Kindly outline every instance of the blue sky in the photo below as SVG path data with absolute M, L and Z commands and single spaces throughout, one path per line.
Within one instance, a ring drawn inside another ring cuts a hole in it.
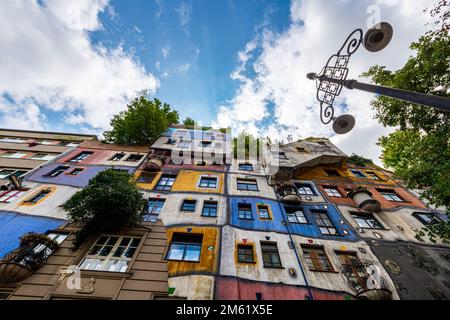
M 286 141 L 288 134 L 297 139 L 312 136 L 327 136 L 347 153 L 358 153 L 379 162 L 380 150 L 376 143 L 379 137 L 392 132 L 394 128 L 384 128 L 375 119 L 370 104 L 373 95 L 345 90 L 336 102 L 336 115 L 350 113 L 356 117 L 356 129 L 344 136 L 335 136 L 330 127 L 320 123 L 314 83 L 306 79 L 306 74 L 312 71 L 319 72 L 329 56 L 338 50 L 349 33 L 358 27 L 364 30 L 381 21 L 388 21 L 394 26 L 394 36 L 390 46 L 380 53 L 371 54 L 361 48 L 352 58 L 350 77 L 357 78 L 372 65 L 378 64 L 394 70 L 403 66 L 410 54 L 409 45 L 429 29 L 429 15 L 422 11 L 435 0 L 238 0 L 2 0 L 0 6 L 0 127 L 91 133 L 99 134 L 108 129 L 111 117 L 123 110 L 138 91 L 146 89 L 155 97 L 172 105 L 183 118 L 189 116 L 205 125 L 232 128 L 234 133 L 245 130 L 255 135 L 266 136 Z
M 161 86 L 156 96 L 179 110 L 183 119 L 188 116 L 208 124 L 214 121 L 218 106 L 232 97 L 239 84 L 231 79 L 230 75 L 234 69 L 237 61 L 237 54 L 257 33 L 262 26 L 269 24 L 272 29 L 281 30 L 289 26 L 290 5 L 288 1 L 249 0 L 205 1 L 197 0 L 187 1 L 168 1 L 164 2 L 136 0 L 130 1 L 115 0 L 110 3 L 117 15 L 114 19 L 107 12 L 101 13 L 100 18 L 105 30 L 95 31 L 91 36 L 93 42 L 115 47 L 122 42 L 126 51 L 133 52 L 145 67 L 160 79 Z M 182 25 L 179 8 L 184 8 L 188 18 L 186 24 Z

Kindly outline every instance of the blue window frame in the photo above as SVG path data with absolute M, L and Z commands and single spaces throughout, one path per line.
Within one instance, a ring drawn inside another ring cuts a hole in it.
M 352 169 L 350 170 L 355 177 L 362 178 L 368 178 L 359 170 Z
M 253 219 L 252 208 L 251 204 L 239 203 L 238 206 L 238 218 L 244 220 L 251 220 Z
M 256 179 L 244 179 L 238 178 L 237 181 L 237 188 L 238 190 L 253 191 L 259 191 L 258 188 Z
M 217 217 L 217 209 L 218 205 L 217 201 L 205 201 L 204 204 L 202 212 L 202 216 L 207 217 Z
M 295 185 L 300 195 L 313 196 L 317 195 L 316 194 L 313 187 L 309 184 L 301 183 L 295 183 Z
M 240 163 L 239 166 L 239 170 L 244 171 L 253 171 L 253 165 L 248 163 Z
M 170 191 L 176 179 L 176 176 L 170 175 L 163 175 L 155 188 L 155 190 L 162 191 Z
M 166 258 L 168 260 L 182 261 L 195 262 L 199 262 L 201 255 L 200 256 L 201 251 L 202 241 L 203 235 L 199 234 L 187 234 L 175 233 L 172 238 L 172 241 L 168 252 Z
M 181 209 L 183 211 L 194 212 L 195 210 L 196 204 L 196 200 L 184 200 Z
M 204 188 L 217 188 L 217 177 L 201 177 L 200 184 L 199 182 L 199 187 Z
M 58 166 L 58 167 L 54 169 L 48 173 L 43 176 L 52 177 L 56 177 L 68 170 L 71 167 L 67 166 Z
M 69 160 L 69 162 L 73 162 L 77 163 L 83 161 L 89 157 L 93 154 L 93 152 L 87 151 L 83 151 L 76 156 Z
M 147 206 L 147 210 L 143 217 L 143 221 L 148 221 L 156 219 L 159 215 L 160 214 L 165 202 L 165 199 L 160 199 L 150 198 Z

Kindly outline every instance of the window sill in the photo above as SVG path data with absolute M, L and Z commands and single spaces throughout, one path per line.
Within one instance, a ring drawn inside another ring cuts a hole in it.
M 84 276 L 88 277 L 107 278 L 129 278 L 131 277 L 133 273 L 131 272 L 117 272 L 107 271 L 87 270 L 80 270 L 81 275 Z
M 279 266 L 269 266 L 263 265 L 264 268 L 273 269 L 277 269 L 281 270 L 286 268 L 282 266 L 277 267 Z

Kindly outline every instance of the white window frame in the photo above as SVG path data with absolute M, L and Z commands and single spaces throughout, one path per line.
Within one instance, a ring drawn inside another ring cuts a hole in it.
M 16 152 L 10 151 L 8 151 L 0 155 L 0 157 L 7 158 L 19 159 L 24 157 L 28 154 L 26 153 Z M 7 156 L 4 154 L 8 154 L 8 153 L 11 155 Z
M 95 242 L 91 247 L 88 252 L 83 258 L 79 265 L 81 270 L 91 271 L 110 272 L 118 272 L 122 273 L 127 272 L 130 266 L 130 263 L 138 251 L 138 249 L 142 240 L 142 237 L 130 236 L 108 235 L 102 235 L 97 238 Z M 127 246 L 124 249 L 120 257 L 114 257 L 114 254 L 119 247 L 121 243 L 124 238 L 129 238 L 131 239 Z M 104 256 L 99 255 L 106 246 L 107 246 L 108 240 L 113 237 L 117 237 L 116 242 L 112 245 L 108 255 Z M 101 237 L 108 237 L 104 244 L 100 245 L 101 247 L 97 254 L 91 255 L 89 254 L 97 244 Z M 108 263 L 117 261 L 120 268 L 121 269 L 117 270 L 105 269 L 110 264 Z M 135 251 L 131 257 L 125 257 L 124 255 L 126 251 L 131 248 L 135 248 Z M 139 242 L 137 246 L 131 246 L 134 239 L 139 239 Z M 91 264 L 83 265 L 91 259 Z M 91 265 L 96 267 L 94 268 L 90 268 Z

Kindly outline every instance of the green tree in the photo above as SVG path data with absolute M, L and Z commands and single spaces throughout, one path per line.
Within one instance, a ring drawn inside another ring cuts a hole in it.
M 233 140 L 233 150 L 234 158 L 237 158 L 239 156 L 245 156 L 246 159 L 248 159 L 250 155 L 258 157 L 260 156 L 260 139 L 253 136 L 245 131 L 241 131 Z
M 192 118 L 188 117 L 183 121 L 183 125 L 187 127 L 192 128 L 196 125 L 196 123 Z
M 431 107 L 414 104 L 386 97 L 379 96 L 371 102 L 376 112 L 376 117 L 383 125 L 388 126 L 399 127 L 396 131 L 388 136 L 380 138 L 379 144 L 382 148 L 382 158 L 385 165 L 394 170 L 396 175 L 404 181 L 408 188 L 423 190 L 422 197 L 434 205 L 450 208 L 450 188 L 448 182 L 450 178 L 450 114 Z M 403 68 L 395 71 L 388 70 L 383 66 L 373 66 L 363 76 L 371 78 L 376 84 L 440 96 L 450 97 L 450 50 L 448 28 L 442 28 L 424 35 L 417 41 L 411 44 L 410 48 L 415 51 L 416 55 L 409 58 Z M 432 233 L 432 238 L 438 236 L 444 239 L 450 239 L 448 230 L 449 222 L 431 227 L 426 231 Z M 448 16 L 440 15 L 439 25 L 446 25 L 445 20 Z M 442 5 L 443 1 L 439 1 L 437 8 Z
M 132 226 L 141 221 L 141 216 L 145 201 L 135 182 L 127 172 L 112 169 L 108 169 L 101 172 L 90 180 L 89 184 L 82 190 L 73 195 L 63 206 L 71 220 L 75 223 L 79 223 L 84 224 L 82 228 L 77 234 L 75 244 L 77 248 L 88 236 L 99 234 L 106 232 L 115 232 L 124 227 Z
M 142 93 L 128 104 L 126 111 L 121 112 L 113 117 L 110 123 L 112 130 L 104 132 L 106 142 L 122 144 L 152 144 L 160 135 L 166 131 L 171 124 L 178 124 L 179 120 L 179 116 L 177 111 L 171 109 L 170 105 L 163 103 L 157 99 L 149 100 L 146 94 Z

